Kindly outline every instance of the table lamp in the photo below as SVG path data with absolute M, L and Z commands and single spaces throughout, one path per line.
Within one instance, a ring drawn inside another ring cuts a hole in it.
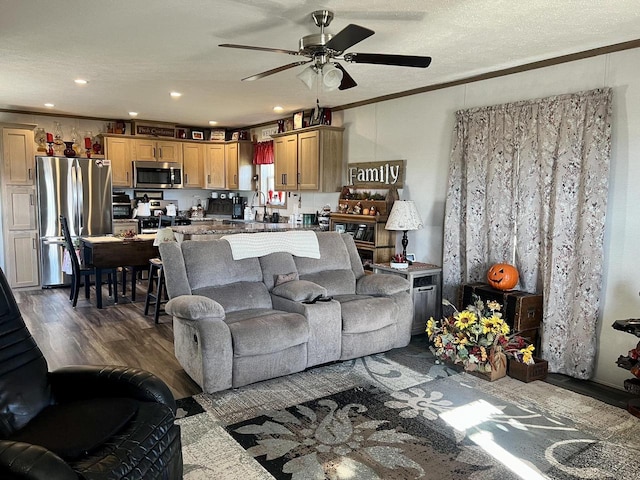
M 403 249 L 402 255 L 405 262 L 406 262 L 406 249 L 408 245 L 407 231 L 412 230 L 417 230 L 423 228 L 423 223 L 414 202 L 409 200 L 396 200 L 394 203 L 385 226 L 385 230 L 403 231 L 402 245 Z

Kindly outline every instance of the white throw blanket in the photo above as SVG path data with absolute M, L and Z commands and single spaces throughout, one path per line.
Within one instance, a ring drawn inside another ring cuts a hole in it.
M 258 257 L 278 252 L 284 252 L 301 257 L 320 258 L 319 244 L 315 232 L 311 231 L 286 231 L 282 232 L 266 232 L 234 234 L 221 237 L 230 244 L 234 261 L 247 258 Z

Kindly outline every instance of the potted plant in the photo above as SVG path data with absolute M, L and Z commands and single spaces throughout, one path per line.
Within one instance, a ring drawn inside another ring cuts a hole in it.
M 409 264 L 406 259 L 401 253 L 397 253 L 391 258 L 390 263 L 390 267 L 400 269 L 404 269 L 408 268 Z

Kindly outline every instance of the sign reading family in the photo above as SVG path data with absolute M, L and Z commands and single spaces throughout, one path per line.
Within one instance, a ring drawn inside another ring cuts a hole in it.
M 355 187 L 362 188 L 387 188 L 390 186 L 397 188 L 403 188 L 406 166 L 406 160 L 358 163 L 352 163 L 348 164 L 348 184 Z

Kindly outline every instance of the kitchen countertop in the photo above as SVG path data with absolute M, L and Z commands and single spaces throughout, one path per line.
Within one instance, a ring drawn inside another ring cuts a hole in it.
M 273 223 L 251 222 L 235 222 L 231 223 L 216 221 L 209 221 L 185 226 L 174 226 L 170 227 L 174 232 L 190 236 L 195 235 L 214 235 L 240 233 L 249 233 L 292 230 L 309 230 L 320 231 L 323 229 L 318 225 L 292 225 L 288 223 Z

